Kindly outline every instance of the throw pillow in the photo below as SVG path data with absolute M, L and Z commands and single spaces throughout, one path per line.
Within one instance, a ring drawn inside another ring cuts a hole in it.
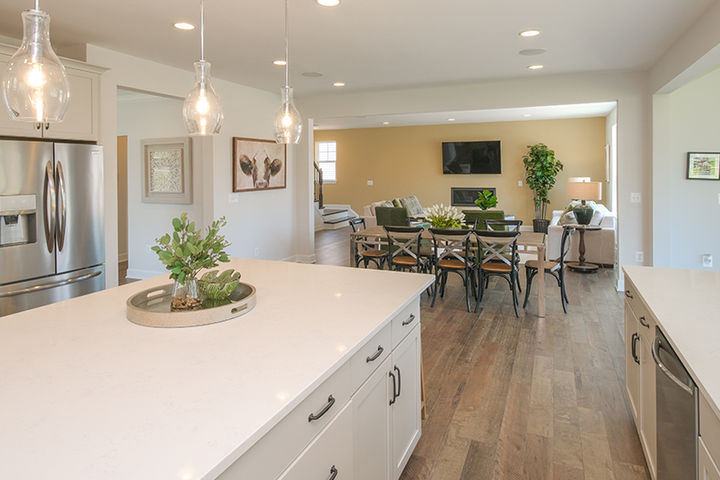
M 404 207 L 403 206 L 400 198 L 395 198 L 393 200 L 392 199 L 393 207 L 400 208 Z
M 596 208 L 595 208 L 591 219 L 589 225 L 596 226 L 600 225 L 601 222 L 604 217 L 604 215 L 600 209 Z
M 423 215 L 424 213 L 423 209 L 419 201 L 415 195 L 414 195 L 401 199 L 402 205 L 407 209 L 408 216 L 413 217 L 418 217 Z
M 570 211 L 565 213 L 561 216 L 561 217 L 558 223 L 561 225 L 576 224 L 577 222 L 576 216 L 575 216 L 574 212 Z

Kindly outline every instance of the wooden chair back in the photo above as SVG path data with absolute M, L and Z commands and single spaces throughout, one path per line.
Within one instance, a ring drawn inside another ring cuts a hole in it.
M 506 231 L 519 231 L 522 224 L 522 220 L 491 220 L 489 219 L 485 221 L 487 230 Z
M 411 227 L 389 226 L 385 225 L 384 228 L 386 232 L 389 249 L 391 253 L 391 259 L 398 256 L 408 256 L 417 259 L 420 263 L 420 241 L 423 227 Z
M 482 258 L 481 263 L 484 264 L 491 261 L 501 262 L 511 266 L 517 261 L 517 239 L 520 232 L 485 230 L 487 231 L 475 231 L 479 249 L 482 253 Z
M 430 228 L 429 230 L 432 235 L 434 250 L 436 261 L 445 260 L 459 260 L 466 264 L 470 254 L 470 242 L 473 232 L 472 230 L 452 229 L 451 230 Z
M 358 218 L 351 219 L 349 220 L 349 224 L 354 232 L 358 232 L 360 230 L 364 230 L 366 227 L 365 219 L 360 217 L 356 217 Z

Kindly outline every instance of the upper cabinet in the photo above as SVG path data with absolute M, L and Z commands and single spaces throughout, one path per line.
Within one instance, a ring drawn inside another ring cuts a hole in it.
M 22 122 L 12 120 L 2 100 L 0 106 L 0 136 L 27 137 L 68 140 L 91 141 L 99 141 L 99 114 L 100 76 L 106 69 L 89 65 L 79 61 L 61 58 L 66 70 L 70 85 L 70 99 L 67 112 L 64 121 L 57 123 L 41 124 Z M 0 45 L 0 76 L 4 76 L 8 62 L 17 47 Z

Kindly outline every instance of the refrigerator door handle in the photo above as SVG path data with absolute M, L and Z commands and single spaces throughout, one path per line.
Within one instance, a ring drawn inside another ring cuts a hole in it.
M 13 291 L 0 293 L 0 298 L 9 297 L 45 290 L 71 284 L 87 280 L 98 276 L 103 273 L 101 270 L 81 275 L 57 282 L 48 283 L 25 288 Z
M 653 358 L 658 368 L 671 380 L 679 387 L 691 396 L 694 395 L 694 390 L 692 386 L 688 385 L 681 380 L 670 371 L 665 364 L 663 364 L 660 358 L 661 340 L 661 336 L 656 336 L 651 349 Z
M 53 252 L 54 248 L 54 240 L 56 216 L 56 193 L 52 162 L 50 160 L 46 165 L 45 171 L 44 192 L 43 190 L 44 204 L 44 222 L 46 242 L 48 252 Z
M 58 236 L 57 240 L 58 246 L 58 251 L 62 251 L 64 246 L 66 226 L 67 226 L 67 210 L 66 191 L 66 187 L 62 165 L 58 160 L 57 165 L 57 176 L 58 198 L 58 215 L 57 224 Z

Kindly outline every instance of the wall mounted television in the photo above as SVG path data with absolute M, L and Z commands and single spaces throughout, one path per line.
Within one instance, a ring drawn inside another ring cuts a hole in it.
M 500 141 L 474 141 L 472 142 L 442 142 L 442 149 L 443 174 L 501 174 L 501 152 Z

